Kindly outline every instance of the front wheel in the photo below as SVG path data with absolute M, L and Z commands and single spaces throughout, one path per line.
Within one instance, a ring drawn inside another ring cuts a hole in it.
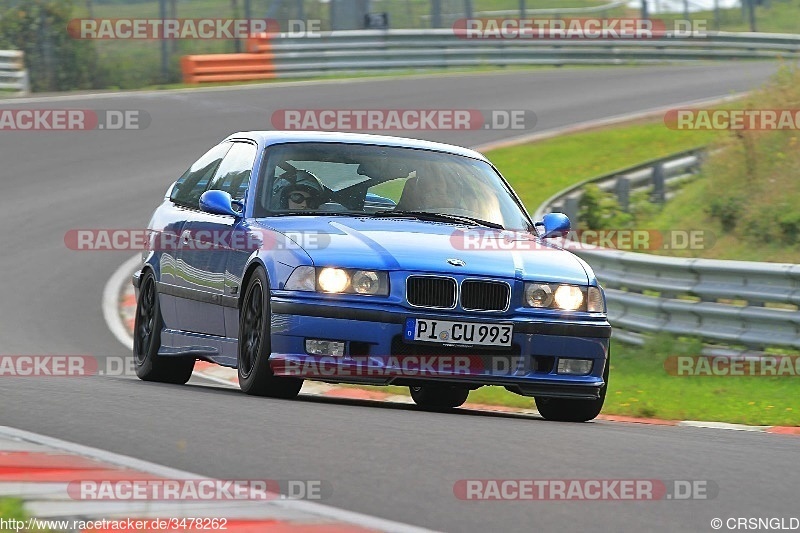
M 467 388 L 451 386 L 422 386 L 418 387 L 410 387 L 410 393 L 413 400 L 417 405 L 424 409 L 439 411 L 440 410 L 447 410 L 459 407 L 465 403 L 470 392 Z
M 194 358 L 174 357 L 167 357 L 159 356 L 158 352 L 161 346 L 161 332 L 163 328 L 163 321 L 160 309 L 155 277 L 149 269 L 142 279 L 137 305 L 134 328 L 134 342 L 133 355 L 136 374 L 141 380 L 177 384 L 185 384 L 191 377 L 195 362 Z
M 544 419 L 552 421 L 575 422 L 585 422 L 593 419 L 597 417 L 601 411 L 604 404 L 609 379 L 610 353 L 605 364 L 603 378 L 605 383 L 601 389 L 599 398 L 592 400 L 564 399 L 560 398 L 541 397 L 539 396 L 535 397 L 535 403 L 540 414 Z
M 238 379 L 241 390 L 250 395 L 289 399 L 297 396 L 304 381 L 298 378 L 274 376 L 269 361 L 271 353 L 271 336 L 269 286 L 265 271 L 259 267 L 253 273 L 247 287 L 240 312 L 238 350 Z

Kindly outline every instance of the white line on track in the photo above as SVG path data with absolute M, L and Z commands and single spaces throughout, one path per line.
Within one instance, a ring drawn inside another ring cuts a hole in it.
M 137 254 L 122 264 L 111 276 L 104 287 L 102 299 L 102 310 L 104 318 L 111 333 L 129 350 L 133 350 L 133 338 L 122 321 L 119 311 L 119 299 L 125 284 L 131 283 L 131 276 L 142 261 L 141 256 Z
M 709 421 L 679 421 L 676 425 L 683 427 L 691 427 L 711 429 L 723 429 L 740 431 L 765 432 L 773 426 L 757 426 Z

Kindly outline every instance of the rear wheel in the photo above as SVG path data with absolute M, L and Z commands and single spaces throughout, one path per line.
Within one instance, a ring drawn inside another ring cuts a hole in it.
M 270 366 L 269 359 L 271 352 L 271 336 L 269 286 L 264 270 L 259 267 L 253 273 L 246 290 L 240 313 L 238 348 L 238 378 L 241 390 L 249 395 L 264 396 L 287 399 L 296 397 L 302 386 L 304 380 L 297 378 L 275 376 Z
M 466 388 L 453 386 L 421 386 L 419 387 L 410 387 L 411 396 L 414 402 L 419 406 L 425 409 L 434 410 L 449 410 L 463 405 L 467 399 L 470 390 Z
M 605 383 L 601 389 L 599 398 L 592 400 L 567 399 L 543 397 L 537 396 L 535 399 L 537 409 L 543 418 L 553 421 L 576 422 L 585 422 L 593 419 L 598 416 L 602 409 L 608 385 L 610 361 L 610 352 L 604 369 L 603 378 Z
M 134 345 L 133 352 L 134 364 L 137 376 L 144 381 L 150 381 L 177 384 L 185 384 L 191 377 L 195 362 L 194 358 L 158 356 L 158 352 L 161 346 L 161 333 L 163 326 L 155 278 L 152 272 L 148 270 L 144 276 L 141 282 L 134 326 Z

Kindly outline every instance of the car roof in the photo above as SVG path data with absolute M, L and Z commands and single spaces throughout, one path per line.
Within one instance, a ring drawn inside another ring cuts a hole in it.
M 459 146 L 410 138 L 356 133 L 317 131 L 291 131 L 269 130 L 267 131 L 248 131 L 240 132 L 230 135 L 226 140 L 241 138 L 251 139 L 264 146 L 286 143 L 301 142 L 315 142 L 361 144 L 422 149 L 459 155 L 489 162 L 480 152 Z

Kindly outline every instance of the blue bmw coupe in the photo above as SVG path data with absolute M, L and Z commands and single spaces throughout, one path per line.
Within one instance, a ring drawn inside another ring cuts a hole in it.
M 604 294 L 588 264 L 549 240 L 569 231 L 569 219 L 558 212 L 533 222 L 516 194 L 484 155 L 461 147 L 404 138 L 356 134 L 266 131 L 235 133 L 205 153 L 169 189 L 148 225 L 149 244 L 141 269 L 134 274 L 137 300 L 133 355 L 138 376 L 144 380 L 181 384 L 189 381 L 196 359 L 237 368 L 240 387 L 247 394 L 285 398 L 297 396 L 305 378 L 333 383 L 409 386 L 414 402 L 425 409 L 444 410 L 462 406 L 471 390 L 491 384 L 534 399 L 541 415 L 548 420 L 585 421 L 595 418 L 602 408 L 608 383 L 610 326 L 607 319 Z

